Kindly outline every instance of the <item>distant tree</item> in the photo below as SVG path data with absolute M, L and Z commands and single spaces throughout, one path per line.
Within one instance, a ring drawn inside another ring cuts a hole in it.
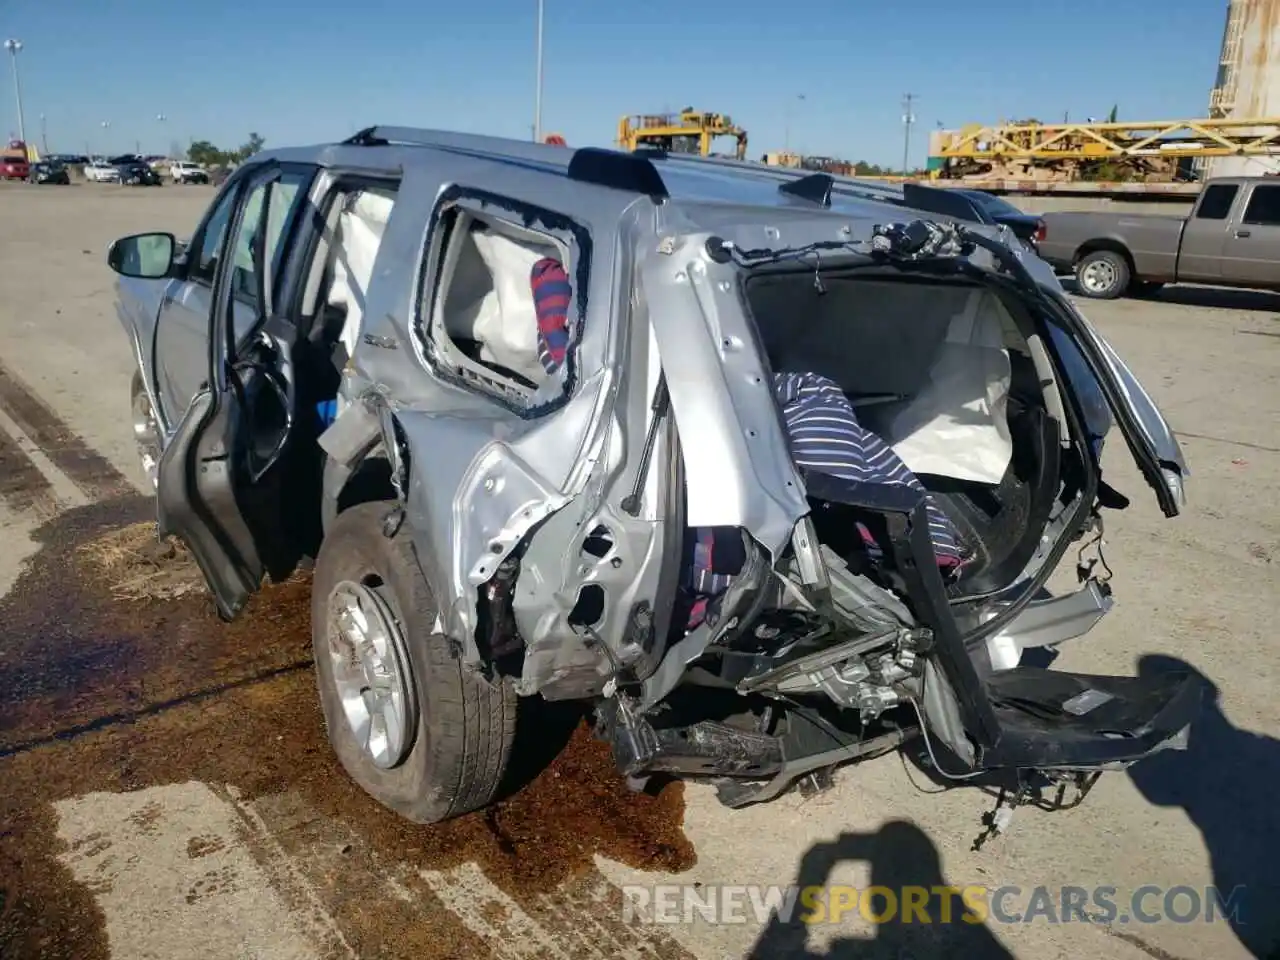
M 205 140 L 194 140 L 187 149 L 187 159 L 194 163 L 209 166 L 217 165 L 224 161 L 225 153 L 217 148 L 213 143 Z
M 251 132 L 247 142 L 243 144 L 235 154 L 237 160 L 243 161 L 261 151 L 265 143 L 265 139 L 256 132 Z
M 1113 105 L 1107 119 L 1106 123 L 1114 123 L 1118 122 L 1118 105 Z

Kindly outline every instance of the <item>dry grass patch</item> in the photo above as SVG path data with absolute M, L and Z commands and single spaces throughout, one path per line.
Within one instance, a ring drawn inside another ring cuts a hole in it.
M 205 582 L 196 563 L 184 545 L 173 538 L 159 539 L 155 523 L 148 521 L 133 524 L 113 530 L 78 547 L 76 552 L 94 574 L 104 582 L 116 600 L 171 599 L 205 589 Z

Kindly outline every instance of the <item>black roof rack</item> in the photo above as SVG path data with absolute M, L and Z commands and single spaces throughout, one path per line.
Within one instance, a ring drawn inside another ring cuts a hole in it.
M 834 178 L 830 174 L 817 172 L 783 183 L 779 188 L 779 192 L 785 195 L 811 202 L 825 208 L 830 208 L 832 191 L 835 184 Z
M 647 195 L 656 199 L 668 198 L 669 192 L 660 174 L 648 156 L 594 147 L 583 147 L 575 150 L 568 164 L 567 175 L 571 180 Z
M 377 134 L 379 128 L 375 127 L 369 127 L 361 130 L 341 143 L 344 145 L 363 146 L 385 146 L 390 142 Z
M 961 220 L 986 224 L 995 224 L 994 219 L 972 198 L 952 190 L 925 186 L 906 181 L 903 185 L 903 205 L 910 208 L 952 217 Z

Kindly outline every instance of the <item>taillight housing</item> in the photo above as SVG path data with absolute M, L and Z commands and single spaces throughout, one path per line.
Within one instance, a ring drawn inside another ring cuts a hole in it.
M 1047 237 L 1047 227 L 1044 221 L 1040 220 L 1037 224 L 1033 237 L 1034 242 L 1038 244 L 1042 243 Z

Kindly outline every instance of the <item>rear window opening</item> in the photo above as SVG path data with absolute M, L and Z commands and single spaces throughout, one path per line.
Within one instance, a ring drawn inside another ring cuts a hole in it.
M 438 269 L 425 329 L 429 358 L 467 385 L 494 396 L 521 410 L 535 407 L 563 394 L 562 376 L 571 348 L 578 338 L 575 277 L 568 246 L 558 238 L 489 214 L 454 205 L 442 213 L 436 235 Z

